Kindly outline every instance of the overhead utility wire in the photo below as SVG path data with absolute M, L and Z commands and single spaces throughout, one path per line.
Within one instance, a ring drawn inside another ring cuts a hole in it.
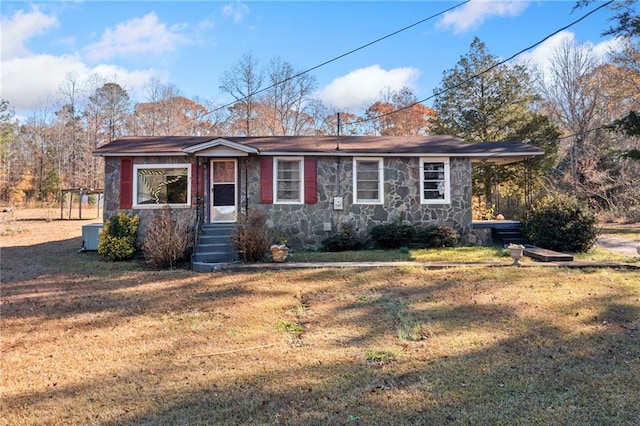
M 459 87 L 501 65 L 511 60 L 525 52 L 536 47 L 555 35 L 569 28 L 578 23 L 597 11 L 611 4 L 615 0 L 611 0 L 584 15 L 578 19 L 550 34 L 534 44 L 523 49 L 506 59 L 501 61 L 482 71 L 468 78 L 461 82 L 434 94 L 428 97 L 396 110 L 373 117 L 364 119 L 357 120 L 348 124 L 356 124 L 363 123 L 388 116 L 410 108 L 416 105 L 438 96 L 458 87 Z
M 599 130 L 611 130 L 615 129 L 615 122 L 612 123 L 603 125 L 589 129 L 564 136 L 557 137 L 555 140 L 559 141 L 560 140 L 567 139 L 575 137 L 584 136 L 590 133 L 595 132 Z
M 291 80 L 315 70 L 356 52 L 364 49 L 370 46 L 421 24 L 435 18 L 470 2 L 472 0 L 466 0 L 460 3 L 442 11 L 402 28 L 363 45 L 310 68 L 300 72 L 292 76 L 277 82 L 271 85 L 256 91 L 243 98 L 236 100 L 232 102 L 216 108 L 204 114 L 199 119 L 220 110 L 232 106 L 237 103 L 246 100 L 255 95 L 263 92 Z

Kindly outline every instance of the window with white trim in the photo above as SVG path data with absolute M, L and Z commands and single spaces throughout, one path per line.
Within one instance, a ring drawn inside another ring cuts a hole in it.
M 383 158 L 354 158 L 353 163 L 353 172 L 354 203 L 359 204 L 382 204 L 383 200 Z
M 420 182 L 421 196 L 421 204 L 446 204 L 450 203 L 450 167 L 448 158 L 435 158 L 420 158 L 420 172 L 421 178 Z
M 166 205 L 178 207 L 183 206 L 188 206 L 191 195 L 191 189 L 189 183 L 191 180 L 191 168 L 189 164 L 172 164 L 142 165 L 134 165 L 134 207 L 147 207 L 161 205 Z
M 303 159 L 299 157 L 284 157 L 282 158 L 274 158 L 274 195 L 275 193 L 274 202 L 282 204 L 302 204 L 304 198 L 302 177 L 304 176 L 303 165 Z

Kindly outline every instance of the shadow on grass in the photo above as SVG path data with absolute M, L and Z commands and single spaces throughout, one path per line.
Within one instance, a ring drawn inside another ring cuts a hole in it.
M 292 363 L 274 371 L 258 372 L 230 383 L 213 379 L 202 384 L 202 389 L 172 396 L 164 407 L 128 418 L 133 423 L 189 423 L 212 422 L 218 424 L 252 423 L 267 424 L 465 424 L 633 424 L 640 414 L 639 339 L 615 328 L 606 328 L 588 335 L 571 335 L 546 322 L 525 320 L 524 333 L 480 347 L 462 348 L 457 355 L 419 361 L 429 350 L 429 342 L 407 349 L 397 361 L 381 367 L 367 363 L 362 357 L 329 365 L 313 363 L 313 348 L 302 349 L 310 359 L 302 365 Z M 446 316 L 457 320 L 447 325 L 451 334 L 464 330 L 470 325 L 457 317 L 482 319 L 486 311 L 460 306 Z M 638 307 L 627 306 L 623 309 L 612 300 L 602 315 L 626 322 L 638 322 Z M 510 313 L 490 310 L 489 315 L 510 315 Z M 212 367 L 218 360 L 210 359 L 203 363 Z M 352 320 L 359 322 L 363 319 L 360 315 Z M 377 339 L 372 335 L 369 345 Z
M 213 289 L 201 285 L 206 281 L 214 285 L 220 277 L 212 274 L 197 274 L 189 270 L 158 271 L 150 269 L 139 260 L 116 262 L 104 260 L 95 252 L 79 252 L 80 238 L 64 240 L 22 247 L 10 247 L 2 249 L 2 280 L 1 289 L 3 319 L 30 318 L 39 319 L 43 322 L 50 322 L 65 318 L 81 317 L 85 314 L 97 314 L 84 322 L 77 322 L 76 327 L 99 328 L 142 313 L 156 313 L 160 315 L 179 306 L 189 306 L 205 299 L 225 307 L 224 300 L 241 297 L 249 292 L 242 282 L 239 286 L 236 280 L 221 284 Z
M 122 265 L 98 260 L 96 256 L 73 252 L 77 239 L 63 242 L 68 250 L 48 256 L 55 243 L 30 248 L 38 255 L 29 262 L 42 263 L 42 275 L 2 283 L 2 321 L 14 321 L 14 330 L 30 320 L 50 323 L 50 339 L 56 342 L 64 328 L 67 334 L 96 329 L 107 335 L 118 326 L 125 331 L 117 337 L 132 348 L 131 361 L 101 367 L 103 359 L 89 359 L 73 380 L 59 381 L 52 377 L 46 387 L 25 387 L 23 392 L 3 395 L 0 407 L 4 413 L 19 411 L 27 424 L 31 413 L 56 412 L 57 417 L 32 419 L 31 423 L 168 424 L 374 424 L 499 424 L 632 425 L 640 415 L 640 316 L 637 290 L 621 291 L 612 296 L 592 296 L 588 303 L 600 309 L 594 316 L 578 317 L 589 331 L 573 331 L 560 317 L 542 321 L 519 313 L 507 302 L 490 298 L 500 287 L 483 294 L 484 305 L 473 298 L 493 280 L 508 288 L 508 278 L 497 276 L 475 281 L 476 271 L 428 273 L 387 267 L 382 275 L 372 269 L 296 271 L 292 272 L 196 274 L 189 271 L 122 270 Z M 406 304 L 417 321 L 432 324 L 435 334 L 415 343 L 397 340 L 400 305 Z M 289 315 L 296 304 L 307 310 L 301 346 L 294 346 L 272 330 L 277 320 Z M 251 325 L 259 331 L 246 337 L 253 350 L 228 353 L 234 334 L 256 330 L 241 330 L 234 306 L 250 304 L 246 316 L 260 319 Z M 9 347 L 10 360 L 4 366 L 11 369 L 15 356 L 33 360 L 29 367 L 37 378 L 51 358 L 25 346 L 22 354 Z M 384 364 L 366 362 L 366 349 L 398 349 L 397 360 Z M 223 313 L 227 322 L 214 329 L 191 327 L 190 320 L 200 314 L 213 316 Z M 470 329 L 496 335 L 492 340 L 463 340 Z M 436 342 L 439 334 L 453 337 L 456 348 L 440 348 Z M 583 300 L 566 303 L 566 316 L 583 309 Z M 142 327 L 127 329 L 126 322 L 141 316 Z M 105 354 L 118 359 L 120 348 L 115 344 Z M 13 260 L 30 259 L 24 252 L 10 252 Z M 19 329 L 14 341 L 22 340 L 29 330 Z M 350 331 L 337 337 L 331 333 L 341 327 Z M 635 279 L 637 272 L 621 272 L 625 278 Z M 62 361 L 66 370 L 78 367 Z M 171 335 L 162 334 L 176 324 Z M 217 354 L 206 355 L 212 346 Z M 570 287 L 557 287 L 570 294 Z M 61 320 L 74 320 L 73 327 Z
M 266 348 L 251 352 L 217 357 L 178 359 L 168 362 L 154 362 L 151 354 L 147 363 L 98 376 L 92 376 L 91 380 L 38 392 L 6 398 L 4 404 L 15 407 L 45 404 L 49 401 L 70 405 L 79 398 L 91 400 L 94 405 L 114 407 L 109 418 L 100 418 L 100 424 L 284 424 L 288 425 L 335 424 L 495 424 L 632 425 L 640 413 L 640 384 L 637 337 L 606 328 L 588 335 L 571 335 L 546 322 L 526 321 L 524 333 L 480 347 L 462 349 L 455 355 L 436 358 L 425 356 L 430 352 L 429 341 L 410 347 L 394 362 L 382 366 L 366 362 L 363 355 L 332 363 L 318 363 L 314 358 L 315 347 L 283 350 L 289 362 L 263 370 L 247 368 L 246 374 L 226 376 L 235 368 L 257 364 L 274 349 Z M 612 309 L 629 321 L 637 321 L 637 308 L 624 309 L 611 305 Z M 101 395 L 101 389 L 120 388 L 129 390 L 106 400 Z M 450 333 L 462 331 L 466 326 L 462 322 L 450 324 Z M 167 347 L 169 353 L 179 353 L 179 347 Z M 132 406 L 132 397 L 138 401 L 138 406 Z

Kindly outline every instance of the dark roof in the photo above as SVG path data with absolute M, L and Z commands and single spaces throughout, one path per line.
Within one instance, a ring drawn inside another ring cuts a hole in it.
M 109 154 L 141 154 L 168 153 L 175 153 L 184 154 L 183 150 L 188 147 L 216 139 L 215 137 L 193 137 L 171 136 L 160 137 L 158 136 L 149 137 L 145 136 L 129 136 L 117 139 L 94 150 L 94 154 L 108 155 Z
M 180 136 L 152 137 L 143 137 L 131 136 L 118 139 L 95 150 L 93 154 L 102 156 L 183 155 L 188 151 L 195 152 L 191 147 L 198 146 L 204 149 L 217 144 L 240 145 L 251 148 L 261 155 L 284 155 L 289 154 L 324 155 L 434 155 L 470 157 L 479 161 L 494 158 L 493 164 L 517 161 L 544 153 L 540 148 L 517 141 L 499 142 L 466 143 L 460 139 L 449 136 L 422 136 L 400 137 L 366 136 L 285 136 L 263 137 L 223 137 L 209 136 L 187 137 Z

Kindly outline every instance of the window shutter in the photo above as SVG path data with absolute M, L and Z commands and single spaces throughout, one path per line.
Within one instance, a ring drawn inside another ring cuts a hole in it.
M 120 209 L 132 209 L 133 185 L 133 163 L 131 158 L 121 158 L 120 177 Z
M 261 193 L 261 204 L 273 204 L 273 162 L 272 158 L 261 158 L 260 169 Z
M 317 201 L 317 179 L 316 158 L 305 158 L 304 163 L 304 188 L 305 204 L 315 204 Z

